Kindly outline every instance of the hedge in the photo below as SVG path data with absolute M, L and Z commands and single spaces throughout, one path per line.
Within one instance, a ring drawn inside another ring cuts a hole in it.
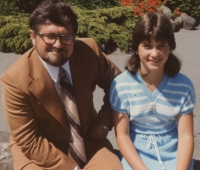
M 81 9 L 77 7 L 74 7 L 74 10 L 78 17 L 79 30 L 78 31 L 77 37 L 92 37 L 97 41 L 99 45 L 104 44 L 112 44 L 113 46 L 118 47 L 122 50 L 127 51 L 128 49 L 128 45 L 131 40 L 132 30 L 137 19 L 133 15 L 133 8 L 129 7 L 116 7 L 105 9 L 101 9 L 91 10 Z M 0 51 L 6 52 L 23 53 L 27 50 L 32 46 L 29 36 L 29 27 L 28 23 L 29 15 L 22 13 L 16 13 L 16 15 L 0 16 Z

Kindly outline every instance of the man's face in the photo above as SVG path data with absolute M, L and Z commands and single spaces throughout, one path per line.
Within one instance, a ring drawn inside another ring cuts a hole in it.
M 60 66 L 64 64 L 69 58 L 71 55 L 73 51 L 74 45 L 74 38 L 71 43 L 72 44 L 68 44 L 64 43 L 67 38 L 63 37 L 66 36 L 74 35 L 72 26 L 73 25 L 69 24 L 65 27 L 53 24 L 54 23 L 50 23 L 48 24 L 42 25 L 38 31 L 39 32 L 33 32 L 36 30 L 31 30 L 30 33 L 31 38 L 32 42 L 36 49 L 39 56 L 46 62 L 51 65 L 56 66 Z M 52 38 L 53 44 L 51 41 Z

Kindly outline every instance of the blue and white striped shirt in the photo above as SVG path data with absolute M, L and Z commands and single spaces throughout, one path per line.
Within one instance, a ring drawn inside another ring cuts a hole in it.
M 177 116 L 187 114 L 194 110 L 193 109 L 195 104 L 195 95 L 193 85 L 189 78 L 179 72 L 175 77 L 171 78 L 167 76 L 165 76 L 159 86 L 152 92 L 149 90 L 143 81 L 141 76 L 139 72 L 134 75 L 127 71 L 125 71 L 114 79 L 111 86 L 110 95 L 110 101 L 112 109 L 122 113 L 128 114 L 130 118 L 130 129 L 138 133 L 153 134 L 160 134 L 165 133 L 171 130 L 176 127 L 177 123 Z

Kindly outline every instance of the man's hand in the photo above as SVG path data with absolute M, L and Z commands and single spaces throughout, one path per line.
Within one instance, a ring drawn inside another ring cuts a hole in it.
M 97 124 L 94 124 L 91 128 L 89 132 L 89 137 L 94 140 L 105 140 L 107 135 L 108 135 L 108 131 L 103 129 L 102 129 L 101 125 Z

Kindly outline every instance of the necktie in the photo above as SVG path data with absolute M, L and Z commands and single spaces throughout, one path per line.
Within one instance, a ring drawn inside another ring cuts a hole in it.
M 76 101 L 74 95 L 73 88 L 67 72 L 61 67 L 59 69 L 59 77 L 58 92 L 61 100 L 63 104 L 66 111 L 67 118 L 69 123 L 71 132 L 69 144 L 69 153 L 70 155 L 74 160 L 80 168 L 83 168 L 85 165 L 87 161 L 83 139 L 81 136 L 80 130 L 81 128 L 79 116 L 77 108 Z

